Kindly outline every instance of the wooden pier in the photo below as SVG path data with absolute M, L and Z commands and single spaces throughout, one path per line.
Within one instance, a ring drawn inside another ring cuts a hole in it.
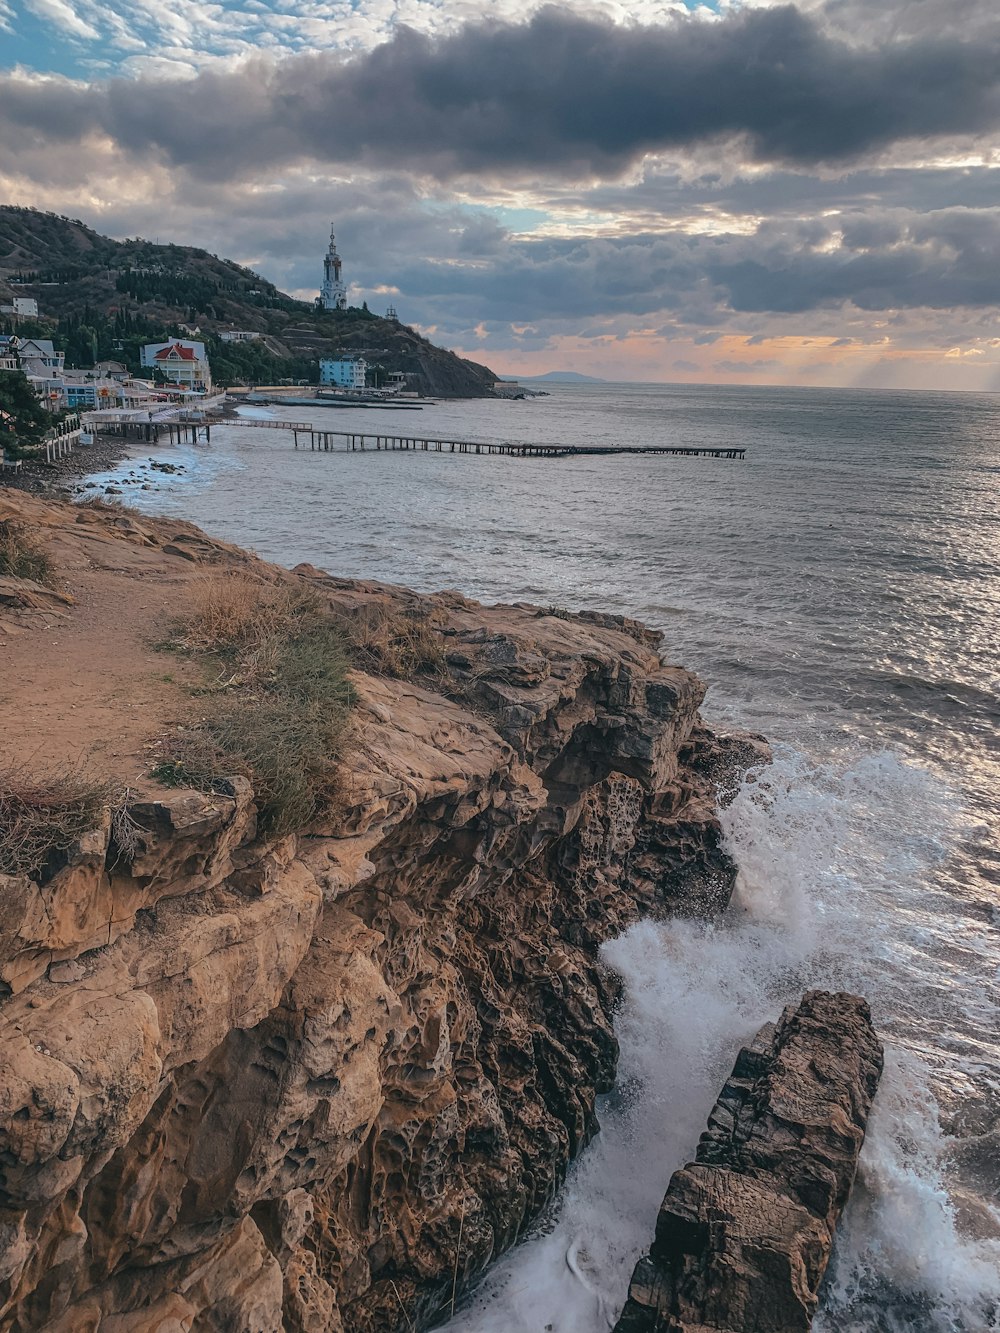
M 555 458 L 600 456 L 624 454 L 645 455 L 665 455 L 740 460 L 745 457 L 745 447 L 720 447 L 668 445 L 633 446 L 603 445 L 580 445 L 551 443 L 496 442 L 319 430 L 309 424 L 297 423 L 240 421 L 241 427 L 250 424 L 292 431 L 295 449 L 308 447 L 312 451 L 434 452 L 489 455 L 523 458 Z
M 94 434 L 109 435 L 156 444 L 163 436 L 170 443 L 210 443 L 211 423 L 200 413 L 189 413 L 176 409 L 167 409 L 159 411 L 111 410 L 86 413 L 84 419 L 85 427 Z

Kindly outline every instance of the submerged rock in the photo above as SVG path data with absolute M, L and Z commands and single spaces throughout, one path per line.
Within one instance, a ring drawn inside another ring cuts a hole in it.
M 835 1228 L 852 1186 L 872 1101 L 882 1072 L 883 1055 L 866 1002 L 858 996 L 811 991 L 797 1007 L 786 1009 L 777 1025 L 764 1025 L 749 1048 L 742 1050 L 701 1137 L 695 1161 L 674 1174 L 661 1207 L 651 1251 L 636 1265 L 618 1333 L 807 1333 L 816 1309 L 819 1288 L 830 1257 Z

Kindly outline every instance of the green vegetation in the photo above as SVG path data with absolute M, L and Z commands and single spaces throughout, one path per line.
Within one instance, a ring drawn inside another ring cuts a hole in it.
M 0 286 L 38 299 L 43 317 L 0 322 L 0 331 L 52 339 L 71 365 L 87 368 L 100 360 L 115 359 L 137 374 L 140 344 L 179 336 L 200 338 L 206 342 L 213 378 L 220 384 L 316 381 L 319 358 L 363 351 L 371 363 L 380 365 L 376 380 L 389 371 L 402 371 L 426 392 L 451 396 L 475 396 L 490 392 L 495 377 L 488 370 L 435 347 L 409 327 L 360 307 L 332 312 L 290 297 L 252 270 L 197 248 L 157 243 L 139 238 L 114 242 L 74 219 L 24 208 L 0 206 Z M 231 328 L 258 331 L 266 341 L 244 344 L 222 343 L 218 333 Z M 324 237 L 317 238 L 317 281 Z
M 53 581 L 53 570 L 48 556 L 36 543 L 22 525 L 10 520 L 0 520 L 0 575 L 22 579 L 29 579 L 42 584 L 51 585 Z
M 16 458 L 21 457 L 40 441 L 46 430 L 52 425 L 53 417 L 42 406 L 25 374 L 19 371 L 0 371 L 0 414 L 0 441 L 4 451 L 9 457 Z
M 223 387 L 234 384 L 273 384 L 289 380 L 317 384 L 319 376 L 318 360 L 310 355 L 278 356 L 262 341 L 231 343 L 209 334 L 204 340 L 214 383 Z
M 67 855 L 84 834 L 101 825 L 112 796 L 109 786 L 89 780 L 74 771 L 39 776 L 22 768 L 0 768 L 0 873 L 13 876 L 28 875 L 37 880 L 46 880 L 65 864 Z
M 247 776 L 254 786 L 261 832 L 280 834 L 303 828 L 333 802 L 352 697 L 342 630 L 312 596 L 286 584 L 271 584 L 237 570 L 207 577 L 197 589 L 189 616 L 175 627 L 173 647 L 204 656 L 216 666 L 215 709 L 201 724 L 163 740 L 153 776 L 168 785 L 193 786 L 206 791 L 224 791 L 233 775 Z

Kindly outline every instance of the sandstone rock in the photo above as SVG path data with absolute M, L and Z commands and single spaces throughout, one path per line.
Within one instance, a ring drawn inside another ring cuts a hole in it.
M 53 603 L 64 605 L 73 605 L 74 599 L 70 595 L 28 579 L 0 576 L 0 604 L 15 607 L 35 609 L 51 609 Z
M 67 864 L 46 881 L 37 883 L 26 877 L 0 876 L 0 979 L 17 994 L 55 962 L 74 959 L 82 953 L 111 944 L 130 929 L 138 911 L 151 908 L 160 898 L 187 895 L 221 883 L 234 870 L 232 855 L 255 831 L 253 796 L 246 778 L 231 779 L 232 796 L 207 796 L 197 792 L 169 792 L 151 800 L 135 799 L 128 808 L 143 845 L 130 861 L 112 844 L 109 822 L 85 836 L 66 855 Z
M 699 725 L 700 681 L 658 657 L 659 637 L 620 616 L 554 616 L 529 606 L 484 608 L 452 592 L 428 598 L 382 585 L 350 582 L 302 568 L 311 592 L 344 619 L 378 610 L 420 621 L 440 642 L 442 666 L 405 681 L 352 673 L 357 702 L 337 806 L 298 838 L 259 839 L 249 784 L 233 778 L 228 795 L 132 788 L 129 810 L 140 843 L 125 854 L 109 824 L 81 843 L 46 883 L 17 878 L 0 885 L 0 1194 L 0 1328 L 27 1330 L 249 1330 L 327 1333 L 426 1328 L 450 1299 L 453 1276 L 469 1283 L 537 1217 L 596 1128 L 595 1098 L 614 1081 L 617 1050 L 611 1020 L 617 984 L 598 963 L 599 946 L 648 911 L 714 912 L 727 903 L 736 873 L 722 846 L 714 798 L 719 742 Z M 294 578 L 185 525 L 107 509 L 75 510 L 0 492 L 0 512 L 42 525 L 58 559 L 116 573 L 170 601 L 210 566 L 245 567 L 274 582 Z
M 660 1211 L 651 1252 L 637 1264 L 617 1333 L 808 1333 L 838 1222 L 852 1185 L 883 1058 L 866 1003 L 856 996 L 812 991 L 794 1008 L 786 1009 L 777 1025 L 766 1025 L 740 1055 L 712 1113 L 694 1162 L 674 1174 Z

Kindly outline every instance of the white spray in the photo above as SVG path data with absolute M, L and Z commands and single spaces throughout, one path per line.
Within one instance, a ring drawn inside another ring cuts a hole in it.
M 601 1108 L 602 1132 L 573 1169 L 559 1205 L 531 1238 L 504 1258 L 464 1309 L 447 1326 L 449 1333 L 606 1333 L 619 1315 L 635 1259 L 648 1248 L 662 1195 L 672 1171 L 691 1158 L 711 1107 L 739 1048 L 759 1026 L 812 986 L 854 990 L 868 997 L 888 1047 L 886 1068 L 869 1128 L 858 1185 L 844 1221 L 816 1333 L 983 1333 L 1000 1325 L 1000 1226 L 978 1239 L 961 1236 L 946 1186 L 948 1144 L 941 1131 L 934 1093 L 935 1055 L 927 1050 L 919 1017 L 931 1002 L 941 1023 L 941 987 L 960 1006 L 962 984 L 982 981 L 959 974 L 969 957 L 961 952 L 944 967 L 935 952 L 936 937 L 953 929 L 927 889 L 955 834 L 958 812 L 952 794 L 928 774 L 882 754 L 844 765 L 815 765 L 785 750 L 770 769 L 748 782 L 723 819 L 728 843 L 741 871 L 728 918 L 715 925 L 681 921 L 641 923 L 604 947 L 603 958 L 625 981 L 624 999 L 615 1023 L 621 1049 L 619 1092 Z

